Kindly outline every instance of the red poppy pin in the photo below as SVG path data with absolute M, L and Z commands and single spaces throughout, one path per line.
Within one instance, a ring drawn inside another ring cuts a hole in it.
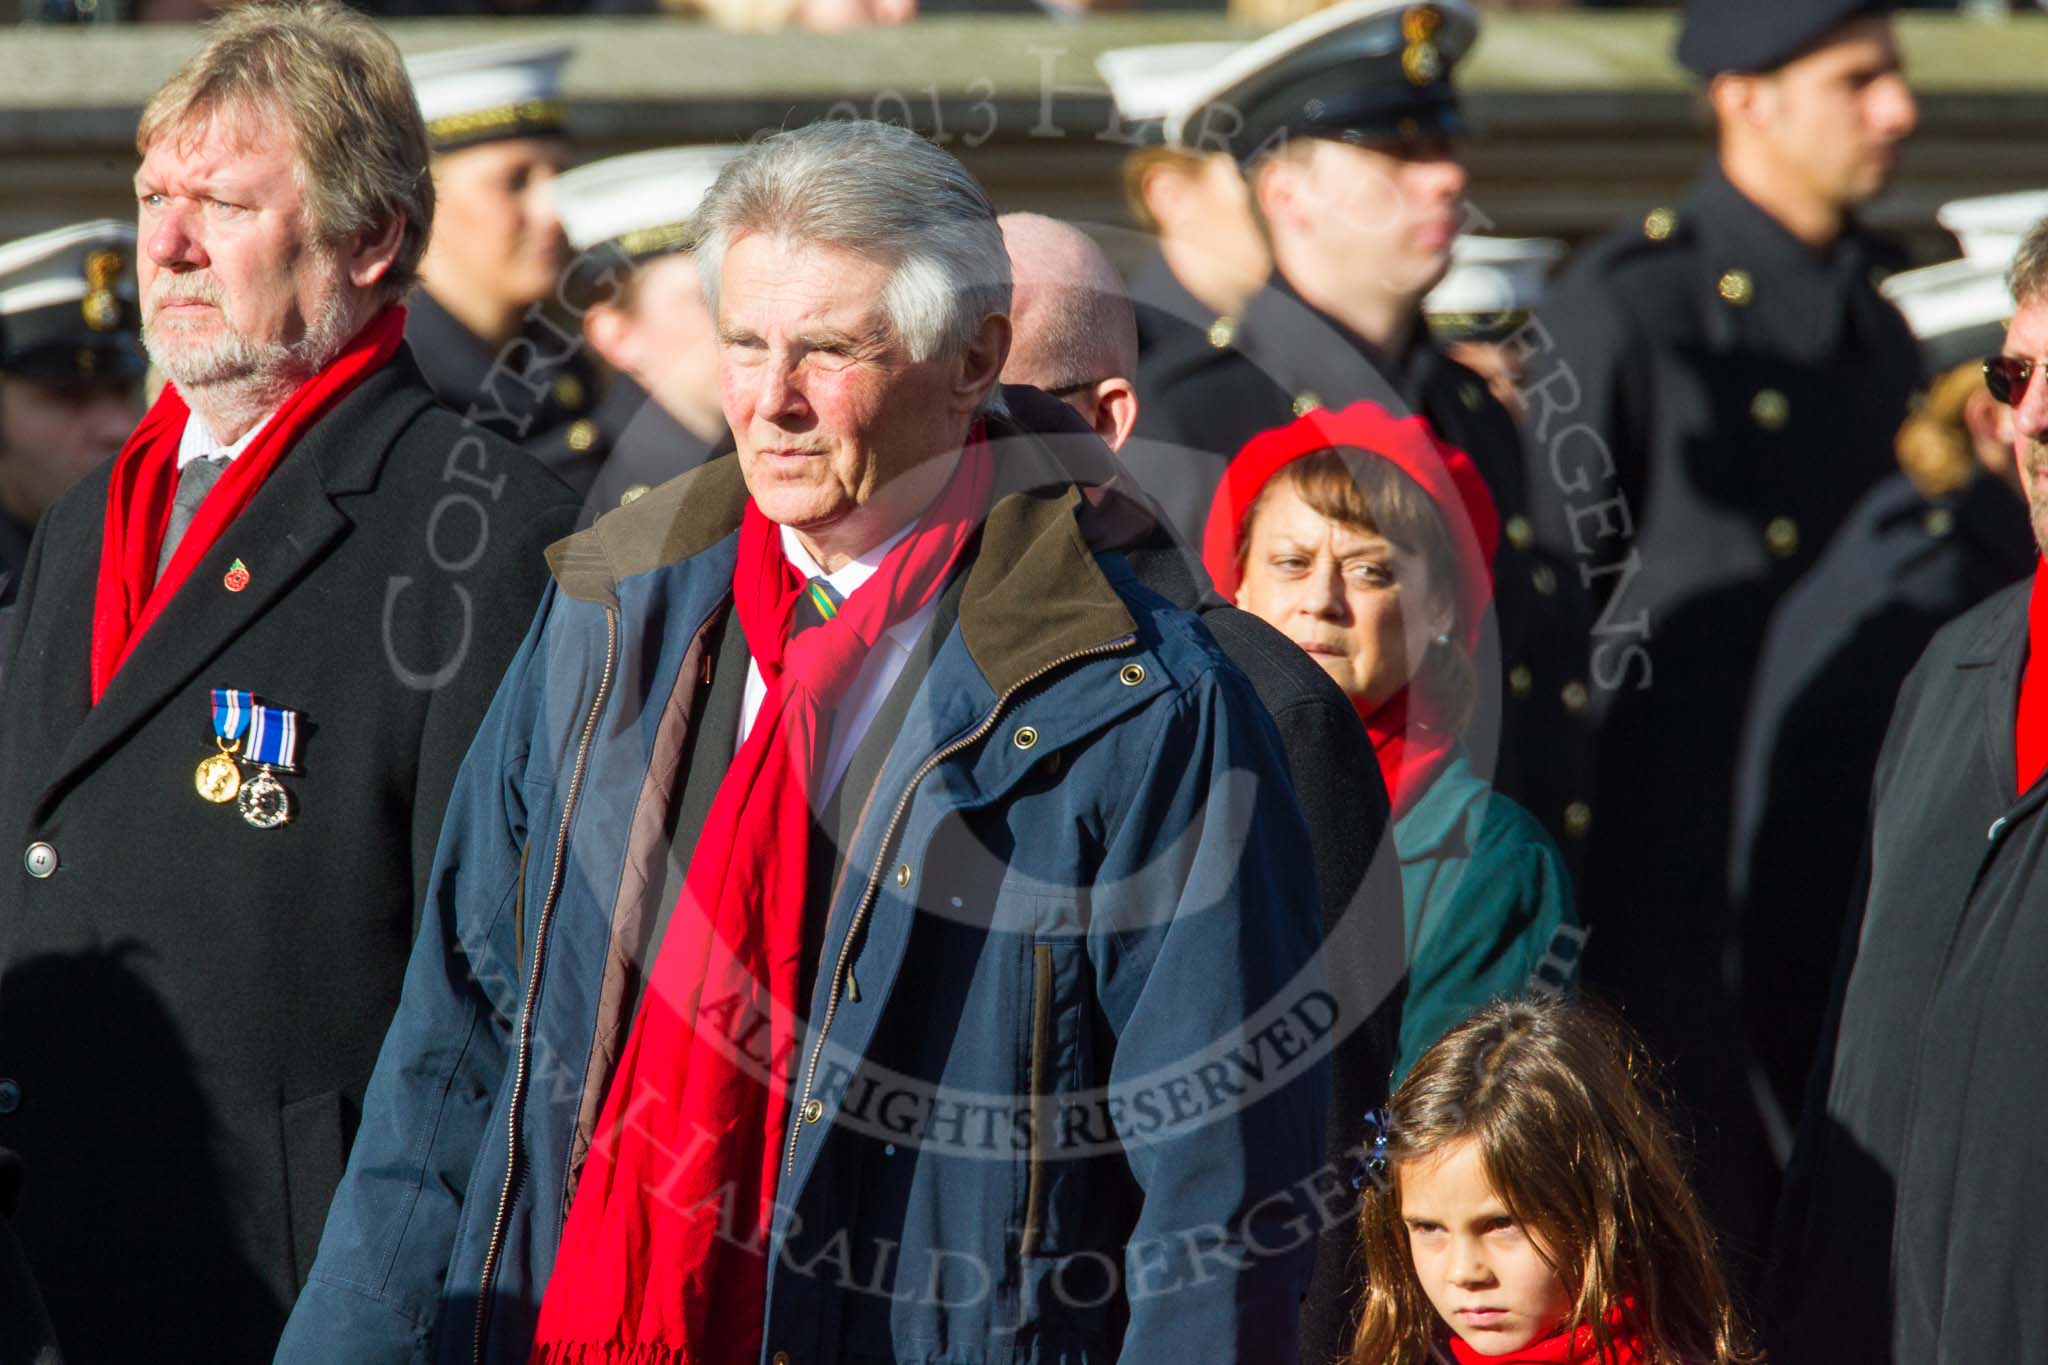
M 223 585 L 228 591 L 238 593 L 246 588 L 250 580 L 250 573 L 242 561 L 236 557 L 223 577 Z

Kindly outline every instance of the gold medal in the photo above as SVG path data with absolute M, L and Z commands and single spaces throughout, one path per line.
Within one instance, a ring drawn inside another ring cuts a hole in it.
M 238 764 L 232 756 L 239 747 L 239 740 L 232 742 L 219 742 L 222 751 L 205 759 L 199 764 L 195 773 L 195 787 L 204 800 L 218 804 L 234 800 L 242 786 Z
M 272 776 L 270 766 L 266 764 L 255 778 L 241 786 L 237 802 L 238 809 L 246 822 L 257 829 L 273 829 L 287 822 L 291 815 L 291 804 L 287 789 Z

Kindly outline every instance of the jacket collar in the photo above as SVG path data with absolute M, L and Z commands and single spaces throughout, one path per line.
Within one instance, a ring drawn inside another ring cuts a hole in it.
M 992 417 L 987 430 L 997 470 L 991 507 L 961 595 L 960 627 L 964 644 L 993 689 L 1002 693 L 1063 656 L 1134 633 L 1134 618 L 1096 560 L 1097 553 L 1139 543 L 1151 531 L 1151 519 L 1123 487 L 1119 470 L 1101 441 L 1077 431 L 1044 432 L 1013 418 Z M 549 548 L 547 558 L 558 586 L 566 596 L 616 609 L 619 585 L 627 579 L 682 563 L 735 534 L 748 498 L 738 459 L 720 458 L 664 485 Z M 1032 407 L 1039 394 L 1005 390 L 1013 406 Z
M 1852 219 L 1829 247 L 1818 250 L 1804 243 L 1734 186 L 1717 160 L 1710 162 L 1693 187 L 1683 216 L 1698 232 L 1709 274 L 1708 287 L 1715 290 L 1734 272 L 1748 277 L 1748 298 L 1727 305 L 1762 321 L 1770 335 L 1793 342 L 1801 355 L 1819 355 L 1834 349 L 1850 322 L 1849 303 L 1854 290 L 1874 290 L 1869 276 L 1878 263 L 1876 248 Z
M 1408 811 L 1393 826 L 1397 856 L 1406 863 L 1433 856 L 1447 858 L 1470 853 L 1466 829 L 1469 811 L 1475 802 L 1489 794 L 1490 789 L 1473 768 L 1464 746 L 1459 744 L 1450 760 L 1416 799 Z

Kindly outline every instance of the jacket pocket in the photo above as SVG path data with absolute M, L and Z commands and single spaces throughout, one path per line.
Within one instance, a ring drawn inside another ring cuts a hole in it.
M 285 1170 L 287 1208 L 295 1285 L 302 1290 L 316 1254 L 330 1203 L 339 1184 L 346 1158 L 342 1119 L 342 1100 L 338 1092 L 328 1091 L 287 1104 L 280 1111 Z
M 1047 1192 L 1047 1144 L 1051 1139 L 1051 1102 L 1054 1091 L 1053 1020 L 1054 970 L 1052 945 L 1041 943 L 1033 947 L 1033 986 L 1031 1004 L 1031 1043 L 1028 1080 L 1029 1118 L 1025 1212 L 1019 1250 L 1022 1256 L 1036 1256 L 1043 1238 Z

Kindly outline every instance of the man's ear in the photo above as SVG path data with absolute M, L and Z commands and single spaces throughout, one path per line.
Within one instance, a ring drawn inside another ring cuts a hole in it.
M 350 283 L 358 289 L 374 286 L 388 274 L 394 264 L 403 239 L 406 220 L 402 214 L 393 214 L 380 226 L 361 230 L 351 239 L 345 263 Z
M 1001 313 L 990 313 L 983 318 L 960 360 L 954 387 L 955 411 L 963 416 L 970 416 L 977 411 L 997 384 L 1011 347 L 1012 329 L 1009 317 Z
M 639 349 L 631 317 L 624 309 L 610 303 L 597 303 L 587 308 L 583 321 L 583 336 L 595 352 L 614 370 L 637 378 L 640 368 Z
M 1135 426 L 1139 409 L 1138 398 L 1133 385 L 1126 378 L 1112 377 L 1097 384 L 1094 429 L 1112 452 L 1120 451 Z
M 1771 100 L 1775 88 L 1769 75 L 1728 72 L 1714 76 L 1707 87 L 1707 100 L 1718 127 L 1724 133 L 1734 129 L 1753 129 L 1761 126 L 1768 118 Z

